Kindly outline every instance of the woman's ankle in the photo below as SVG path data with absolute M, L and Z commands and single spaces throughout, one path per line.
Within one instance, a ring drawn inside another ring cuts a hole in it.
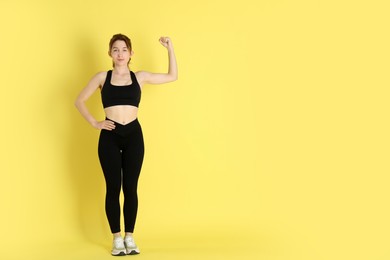
M 116 232 L 118 233 L 113 233 L 113 237 L 114 239 L 117 238 L 122 237 L 120 232 Z

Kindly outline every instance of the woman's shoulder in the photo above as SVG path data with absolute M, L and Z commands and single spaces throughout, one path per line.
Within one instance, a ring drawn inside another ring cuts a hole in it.
M 103 86 L 107 76 L 108 72 L 109 71 L 101 71 L 97 72 L 92 78 L 91 81 L 93 81 L 97 83 L 101 86 Z
M 149 74 L 151 73 L 147 71 L 143 71 L 141 70 L 139 71 L 135 71 L 134 73 L 136 76 L 138 80 L 142 80 Z
M 150 72 L 139 70 L 141 71 L 135 71 L 134 73 L 138 82 L 142 88 L 143 83 L 144 85 L 145 79 L 148 76 L 146 75 Z
M 133 71 L 136 75 L 139 74 L 149 73 L 148 72 L 143 70 L 139 70 L 137 71 Z
M 110 70 L 108 71 L 100 71 L 96 73 L 94 77 L 103 78 L 105 78 Z

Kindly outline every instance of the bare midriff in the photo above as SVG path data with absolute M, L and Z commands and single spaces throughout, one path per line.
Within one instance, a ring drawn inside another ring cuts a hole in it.
M 137 119 L 138 108 L 134 106 L 128 105 L 114 105 L 116 106 L 106 107 L 104 110 L 107 118 L 121 124 L 125 125 Z

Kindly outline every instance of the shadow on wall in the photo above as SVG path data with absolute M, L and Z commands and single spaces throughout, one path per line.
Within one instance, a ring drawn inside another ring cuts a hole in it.
M 74 62 L 74 75 L 72 76 L 71 89 L 67 94 L 67 100 L 69 103 L 69 130 L 67 140 L 67 148 L 66 155 L 72 195 L 75 199 L 73 204 L 75 215 L 75 222 L 83 237 L 92 242 L 98 244 L 109 236 L 109 227 L 105 215 L 104 207 L 105 195 L 105 186 L 104 177 L 99 164 L 97 148 L 100 131 L 92 128 L 84 119 L 74 106 L 74 102 L 81 89 L 87 84 L 91 77 L 99 71 L 97 55 L 105 55 L 98 52 L 94 47 L 94 41 L 91 39 L 86 39 L 86 35 L 78 38 L 74 45 L 76 50 Z M 103 110 L 100 100 L 100 94 L 98 90 L 87 103 L 90 112 L 98 119 Z

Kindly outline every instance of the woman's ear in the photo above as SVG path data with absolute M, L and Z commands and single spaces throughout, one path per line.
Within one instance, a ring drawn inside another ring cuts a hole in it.
M 131 58 L 134 54 L 134 51 L 132 50 L 131 49 L 130 56 Z

